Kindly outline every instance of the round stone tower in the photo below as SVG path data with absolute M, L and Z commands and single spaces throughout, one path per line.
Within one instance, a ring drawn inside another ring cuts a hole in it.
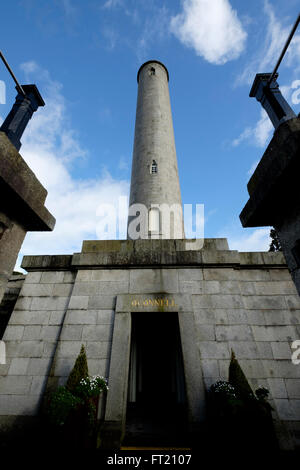
M 143 64 L 137 73 L 138 91 L 131 182 L 128 224 L 128 239 L 167 238 L 184 238 L 182 206 L 172 119 L 168 85 L 169 77 L 167 68 L 160 61 L 152 60 Z

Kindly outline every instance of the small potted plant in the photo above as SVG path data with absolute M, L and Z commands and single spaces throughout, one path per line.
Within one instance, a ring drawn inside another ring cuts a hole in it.
M 105 393 L 108 389 L 107 382 L 105 378 L 101 376 L 95 375 L 97 376 L 82 378 L 79 383 L 76 387 L 74 392 L 76 396 L 83 400 L 94 413 L 96 419 L 98 414 L 99 396 Z

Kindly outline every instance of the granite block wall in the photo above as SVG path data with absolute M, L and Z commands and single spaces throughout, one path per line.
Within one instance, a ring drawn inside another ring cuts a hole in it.
M 242 253 L 226 250 L 219 244 L 209 241 L 201 254 L 201 263 L 197 252 L 169 257 L 164 255 L 166 261 L 163 265 L 156 252 L 145 254 L 145 250 L 138 250 L 132 263 L 122 258 L 122 243 L 109 252 L 75 254 L 67 270 L 62 264 L 59 268 L 55 257 L 51 260 L 33 258 L 27 261 L 28 273 L 4 336 L 7 350 L 7 363 L 0 366 L 0 415 L 34 415 L 37 411 L 46 383 L 64 384 L 82 345 L 86 347 L 90 375 L 99 374 L 109 378 L 116 307 L 125 304 L 118 310 L 130 313 L 131 303 L 136 299 L 141 303 L 131 311 L 151 312 L 151 304 L 143 305 L 143 299 L 164 296 L 176 300 L 181 328 L 185 328 L 185 314 L 193 319 L 193 333 L 197 354 L 193 353 L 196 369 L 202 371 L 203 386 L 207 388 L 217 380 L 227 380 L 231 349 L 233 350 L 253 389 L 261 385 L 270 389 L 275 418 L 285 423 L 299 445 L 300 417 L 300 366 L 292 363 L 292 343 L 300 338 L 300 299 L 281 253 Z M 132 251 L 127 246 L 126 256 Z M 197 396 L 190 397 L 197 402 Z

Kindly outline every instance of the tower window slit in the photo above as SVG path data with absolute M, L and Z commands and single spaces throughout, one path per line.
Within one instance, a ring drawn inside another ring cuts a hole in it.
M 153 160 L 151 166 L 151 174 L 157 174 L 158 171 L 157 164 L 155 160 Z

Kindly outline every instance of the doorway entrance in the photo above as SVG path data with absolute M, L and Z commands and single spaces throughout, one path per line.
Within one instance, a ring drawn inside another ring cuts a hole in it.
M 175 445 L 177 440 L 181 442 L 186 429 L 186 396 L 182 355 L 178 317 L 178 313 L 157 312 L 153 313 L 132 313 L 132 328 L 127 410 L 126 425 L 126 443 L 138 441 L 148 445 L 153 444 L 169 443 Z

